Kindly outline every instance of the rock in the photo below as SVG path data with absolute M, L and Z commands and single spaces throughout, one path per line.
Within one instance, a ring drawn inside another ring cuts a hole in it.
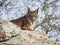
M 20 29 L 21 28 L 16 25 L 10 22 L 0 19 L 0 42 L 5 41 L 8 39 L 9 39 L 13 36 L 15 36 L 19 34 Z M 16 27 L 17 27 L 17 28 L 16 29 Z
M 14 37 L 9 40 L 5 42 L 1 42 L 0 44 L 2 44 L 9 45 L 7 44 L 14 45 L 59 45 L 56 41 L 52 41 L 51 38 L 50 40 L 46 34 L 40 32 L 30 31 L 25 30 L 21 30 L 19 35 L 15 37 Z
M 10 38 L 8 38 L 10 40 L 4 41 L 4 42 L 0 42 L 0 45 L 60 45 L 60 44 L 58 44 L 56 41 L 54 41 L 48 38 L 48 36 L 45 34 L 41 32 L 36 32 L 36 31 L 28 31 L 28 30 L 22 30 L 18 27 L 10 22 L 7 21 L 0 21 L 0 22 L 2 26 L 1 27 L 4 29 L 2 31 L 5 32 L 6 37 L 10 37 Z M 12 37 L 13 36 L 17 35 L 16 37 Z M 19 34 L 18 36 L 17 34 Z M 1 32 L 1 31 L 0 31 Z M 12 38 L 11 38 L 12 37 Z

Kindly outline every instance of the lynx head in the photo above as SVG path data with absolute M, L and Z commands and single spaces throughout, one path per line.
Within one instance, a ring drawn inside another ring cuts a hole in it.
M 28 8 L 28 14 L 27 14 L 29 19 L 33 22 L 38 18 L 38 9 L 37 9 L 33 11 Z

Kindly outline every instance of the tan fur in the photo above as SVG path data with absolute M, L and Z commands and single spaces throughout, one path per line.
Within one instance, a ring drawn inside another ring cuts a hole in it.
M 0 38 L 5 38 L 7 36 L 2 32 L 0 32 Z
M 5 38 L 6 36 L 4 32 L 0 21 L 0 38 Z
M 35 22 L 38 17 L 38 9 L 34 10 L 36 11 L 31 11 L 28 7 L 28 13 L 26 15 L 15 20 L 12 20 L 10 21 L 17 25 L 21 27 L 22 30 L 33 30 L 33 26 L 32 28 L 33 22 Z

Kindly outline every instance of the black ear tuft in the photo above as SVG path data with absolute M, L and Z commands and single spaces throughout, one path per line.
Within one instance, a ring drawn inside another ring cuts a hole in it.
M 28 13 L 31 11 L 29 7 L 28 9 Z

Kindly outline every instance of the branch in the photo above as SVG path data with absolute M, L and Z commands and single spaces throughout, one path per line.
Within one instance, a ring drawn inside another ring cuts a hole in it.
M 54 1 L 48 4 L 49 5 L 50 5 L 59 1 L 60 1 L 60 0 L 54 0 Z

